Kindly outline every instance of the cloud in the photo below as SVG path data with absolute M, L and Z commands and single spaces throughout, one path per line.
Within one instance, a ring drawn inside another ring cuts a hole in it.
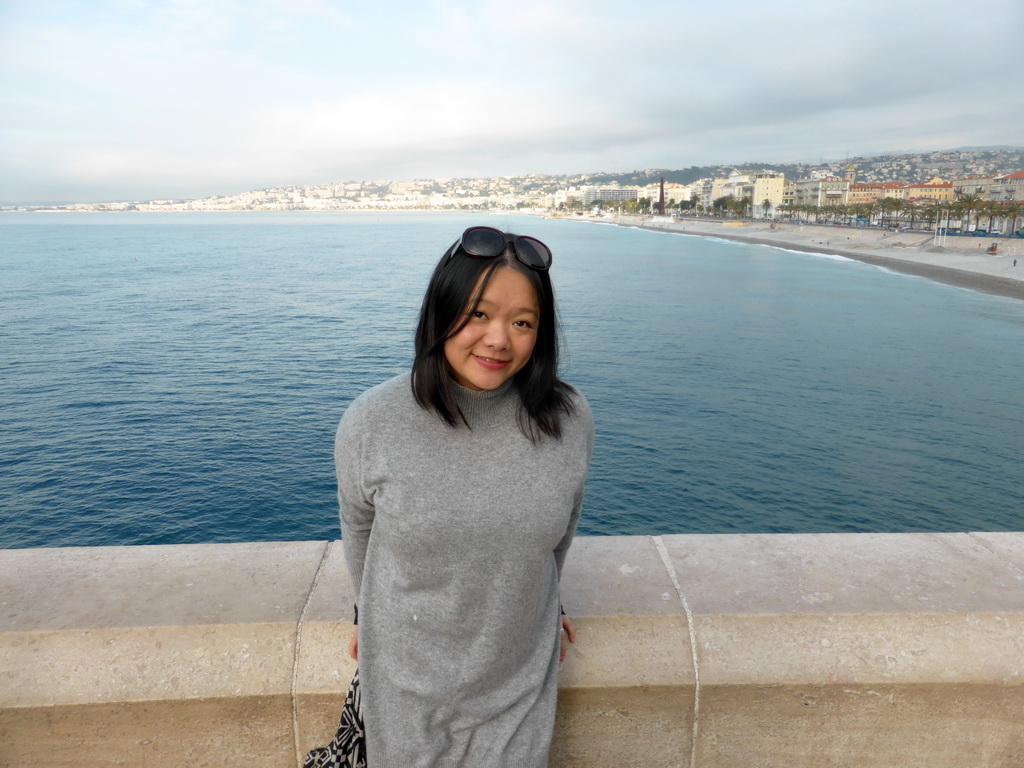
M 11 0 L 0 6 L 0 200 L 62 198 L 93 188 L 96 195 L 150 189 L 153 196 L 185 196 L 336 179 L 612 170 L 754 160 L 806 159 L 898 149 L 1015 142 L 1024 116 L 1024 6 L 1017 0 L 980 0 L 967 11 L 958 1 L 838 0 L 834 3 L 653 0 L 638 7 L 602 0 L 581 4 L 573 0 L 495 0 L 333 4 L 322 0 L 282 3 L 275 0 L 102 0 L 54 11 L 47 5 Z

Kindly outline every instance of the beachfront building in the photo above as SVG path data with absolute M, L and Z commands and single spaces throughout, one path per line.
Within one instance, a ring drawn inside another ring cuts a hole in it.
M 954 198 L 958 198 L 968 196 L 975 196 L 981 200 L 988 200 L 990 190 L 995 180 L 995 175 L 990 175 L 986 176 L 973 176 L 952 180 Z
M 583 205 L 591 205 L 595 203 L 637 201 L 640 196 L 640 188 L 636 186 L 622 186 L 615 184 L 611 185 L 584 185 L 579 188 L 582 195 Z
M 715 200 L 723 196 L 727 196 L 739 199 L 745 199 L 745 189 L 751 182 L 751 177 L 747 174 L 740 173 L 738 170 L 734 169 L 726 179 L 722 180 L 720 187 L 721 193 L 715 196 Z
M 703 178 L 691 183 L 691 197 L 700 208 L 700 211 L 709 211 L 713 205 L 714 179 L 708 178 Z
M 869 204 L 878 199 L 876 195 L 875 185 L 859 182 L 853 182 L 848 186 L 847 201 L 847 205 L 860 205 Z
M 583 205 L 583 196 L 580 188 L 576 186 L 559 189 L 553 194 L 553 208 L 581 208 Z
M 807 206 L 822 207 L 846 204 L 850 182 L 846 179 L 833 176 L 826 176 L 821 178 L 799 179 L 795 183 L 794 205 L 799 206 Z
M 670 185 L 666 184 L 665 196 L 667 201 L 671 201 L 678 204 L 688 202 L 692 200 L 692 189 L 690 185 L 676 184 L 674 183 Z
M 1024 172 L 1017 172 L 995 177 L 989 189 L 989 200 L 995 202 L 1024 202 Z
M 640 188 L 636 186 L 622 186 L 615 184 L 608 185 L 585 185 L 575 186 L 559 189 L 550 197 L 552 207 L 576 209 L 607 203 L 621 203 L 630 201 L 634 202 L 639 199 Z
M 785 202 L 785 191 L 786 181 L 783 173 L 774 171 L 764 170 L 753 174 L 753 182 L 751 192 L 752 210 L 754 217 L 769 217 L 773 215 L 774 210 Z
M 905 200 L 907 197 L 907 184 L 903 182 L 884 182 L 878 185 L 880 191 L 880 195 L 879 199 L 889 198 L 895 200 Z
M 664 186 L 665 194 L 665 204 L 671 206 L 676 206 L 691 200 L 691 194 L 692 190 L 690 186 L 672 182 L 665 182 Z M 639 189 L 639 196 L 642 198 L 648 198 L 656 204 L 660 195 L 660 183 L 645 185 Z
M 898 200 L 906 199 L 908 185 L 901 182 L 867 183 L 855 182 L 849 185 L 846 200 L 846 205 L 855 205 L 872 204 L 883 198 Z
M 938 177 L 934 177 L 920 184 L 909 184 L 906 188 L 906 199 L 911 200 L 936 204 L 945 204 L 953 201 L 953 184 Z
M 717 200 L 725 196 L 727 196 L 725 190 L 729 182 L 728 178 L 716 178 L 712 180 L 709 200 L 705 207 L 710 208 L 715 200 Z
M 713 179 L 709 205 L 723 197 L 731 197 L 748 203 L 751 215 L 755 217 L 766 217 L 772 215 L 773 210 L 785 202 L 785 177 L 781 172 L 766 170 L 744 173 L 734 169 L 727 178 Z

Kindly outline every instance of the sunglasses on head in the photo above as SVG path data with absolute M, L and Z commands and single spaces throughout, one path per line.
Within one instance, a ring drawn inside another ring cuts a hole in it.
M 446 255 L 445 264 L 460 250 L 470 257 L 479 258 L 493 258 L 502 254 L 507 245 L 511 244 L 513 252 L 518 260 L 527 267 L 539 271 L 548 271 L 552 262 L 552 253 L 544 243 L 532 237 L 508 234 L 494 228 L 476 225 L 465 230 L 460 239 L 453 244 Z

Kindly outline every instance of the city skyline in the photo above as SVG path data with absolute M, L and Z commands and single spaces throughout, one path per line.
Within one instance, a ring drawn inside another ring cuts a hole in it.
M 342 5 L 316 0 L 293 3 L 105 0 L 92 4 L 7 0 L 0 13 L 0 202 L 82 202 L 199 197 L 280 186 L 347 179 L 486 178 L 535 174 L 579 174 L 750 161 L 781 163 L 971 146 L 1019 145 L 1024 113 L 1024 7 L 1014 0 L 983 0 L 968 13 L 956 2 L 840 2 L 821 7 L 793 1 L 768 5 L 743 1 L 719 8 L 697 3 L 656 0 L 641 9 L 600 0 L 587 4 L 490 1 Z

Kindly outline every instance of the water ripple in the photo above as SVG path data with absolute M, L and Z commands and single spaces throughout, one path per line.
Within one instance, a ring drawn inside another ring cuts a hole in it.
M 0 547 L 331 539 L 338 534 L 331 450 L 336 419 L 357 393 L 408 367 L 419 300 L 437 254 L 473 219 L 462 215 L 142 215 L 0 217 L 0 266 L 5 278 L 0 305 L 0 403 Z M 1024 347 L 1024 304 L 840 261 L 733 243 L 558 221 L 491 216 L 487 223 L 536 234 L 552 246 L 567 349 L 565 377 L 582 388 L 593 405 L 598 431 L 581 533 L 1020 530 L 1019 464 L 1024 451 L 1024 392 L 1018 385 Z

